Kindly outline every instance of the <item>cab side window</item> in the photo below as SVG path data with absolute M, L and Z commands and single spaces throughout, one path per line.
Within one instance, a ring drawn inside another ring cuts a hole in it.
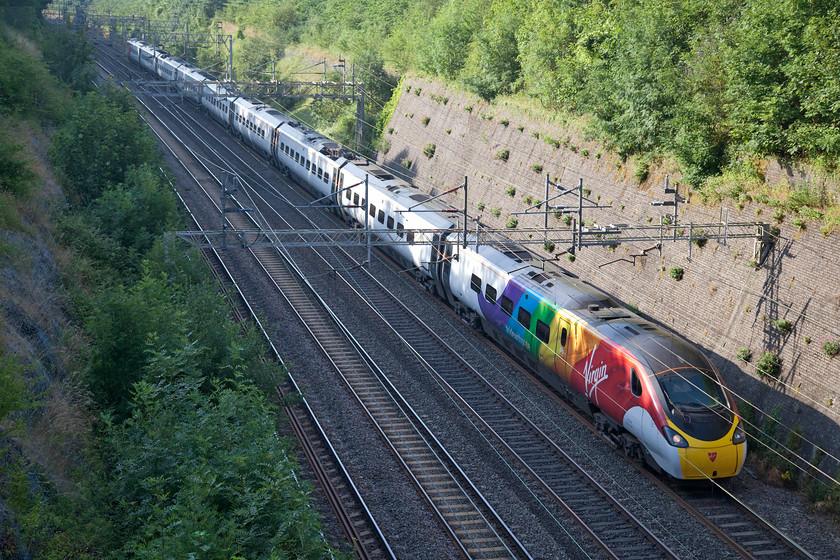
M 631 391 L 634 396 L 639 397 L 642 395 L 642 386 L 641 381 L 635 370 L 636 369 L 631 369 Z

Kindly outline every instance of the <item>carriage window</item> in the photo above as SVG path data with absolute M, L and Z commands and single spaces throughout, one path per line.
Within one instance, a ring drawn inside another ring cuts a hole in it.
M 359 205 L 359 196 L 356 192 L 353 196 L 353 204 L 357 206 Z
M 491 284 L 487 284 L 485 288 L 485 299 L 492 304 L 496 304 L 497 294 L 497 290 Z
M 406 235 L 407 235 L 406 239 L 409 244 L 413 244 L 414 242 L 414 233 L 413 231 L 409 231 Z
M 345 198 L 348 200 L 352 199 L 351 198 L 351 192 L 348 188 L 346 191 L 345 189 Z
M 403 224 L 401 222 L 397 223 L 397 234 L 400 239 L 404 236 L 404 228 Z
M 377 221 L 384 224 L 384 219 L 385 215 L 383 210 L 379 210 L 377 217 Z
M 513 303 L 511 299 L 504 295 L 502 295 L 500 300 L 500 304 L 501 308 L 507 315 L 511 316 L 513 308 Z
M 393 229 L 394 225 L 394 219 L 392 216 L 388 216 L 387 219 L 387 224 L 386 224 L 388 229 Z
M 310 171 L 310 161 L 308 160 L 306 160 L 305 165 L 306 170 L 309 171 Z
M 547 344 L 549 342 L 550 330 L 550 326 L 537 318 L 536 325 L 535 334 L 538 339 Z
M 323 178 L 324 183 L 329 183 L 328 173 L 326 172 L 325 171 Z
M 635 369 L 631 369 L 631 391 L 634 396 L 639 397 L 642 395 L 642 385 L 640 379 L 636 373 Z
M 376 213 L 376 210 L 375 205 L 371 204 L 369 209 L 369 213 L 371 217 L 375 217 Z
M 565 346 L 566 345 L 567 335 L 567 329 L 563 328 L 561 332 L 560 344 L 561 346 Z
M 477 293 L 481 293 L 481 278 L 474 274 L 472 274 L 471 277 L 470 286 L 471 290 Z
M 519 310 L 517 320 L 521 325 L 527 329 L 530 329 L 531 313 L 520 306 Z
M 323 171 L 321 167 L 318 167 L 317 170 L 317 176 L 320 180 L 321 179 L 323 175 Z

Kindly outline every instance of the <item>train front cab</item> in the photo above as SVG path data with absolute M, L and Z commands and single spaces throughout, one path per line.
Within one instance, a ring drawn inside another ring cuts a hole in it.
M 657 451 L 662 461 L 661 466 L 670 474 L 676 478 L 687 480 L 715 479 L 736 476 L 742 468 L 746 454 L 746 437 L 732 397 L 722 383 L 716 371 L 710 364 L 707 370 L 692 367 L 674 368 L 656 374 L 654 384 L 663 407 L 667 423 L 658 434 L 662 443 Z

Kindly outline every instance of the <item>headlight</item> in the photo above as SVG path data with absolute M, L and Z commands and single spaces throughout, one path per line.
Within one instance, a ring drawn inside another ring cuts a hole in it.
M 733 444 L 740 444 L 746 442 L 746 434 L 739 424 L 736 428 L 733 434 L 732 441 Z
M 667 440 L 669 444 L 675 447 L 682 448 L 688 447 L 688 443 L 684 437 L 668 426 L 664 426 L 663 429 Z

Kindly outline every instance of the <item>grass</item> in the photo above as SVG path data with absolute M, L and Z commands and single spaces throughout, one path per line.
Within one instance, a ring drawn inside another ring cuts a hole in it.
M 840 197 L 837 192 L 819 183 L 805 182 L 794 186 L 788 183 L 768 184 L 763 178 L 762 162 L 754 159 L 746 159 L 733 165 L 731 169 L 718 176 L 709 178 L 701 185 L 693 189 L 703 202 L 710 203 L 732 200 L 741 207 L 751 202 L 773 209 L 772 216 L 779 224 L 784 220 L 786 215 L 793 215 L 793 226 L 803 230 L 807 222 L 818 223 L 820 232 L 824 235 L 840 230 Z M 836 181 L 837 177 L 831 176 L 826 181 Z

